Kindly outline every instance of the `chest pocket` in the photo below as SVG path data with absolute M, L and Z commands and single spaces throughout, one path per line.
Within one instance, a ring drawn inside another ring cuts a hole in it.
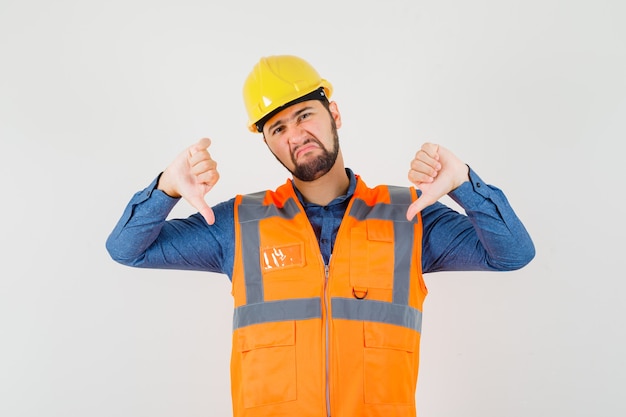
M 384 220 L 369 219 L 359 223 L 351 229 L 351 241 L 350 254 L 351 258 L 350 271 L 350 283 L 353 287 L 367 289 L 371 288 L 388 289 L 393 289 L 394 265 L 394 239 L 393 222 Z

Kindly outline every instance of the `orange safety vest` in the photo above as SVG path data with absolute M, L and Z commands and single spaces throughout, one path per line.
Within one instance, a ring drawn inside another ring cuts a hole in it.
M 231 369 L 233 412 L 236 417 L 266 416 L 319 417 L 416 416 L 415 399 L 423 302 L 427 292 L 421 273 L 421 249 L 422 235 L 421 216 L 410 222 L 404 217 L 408 206 L 416 197 L 415 188 L 381 186 L 371 189 L 357 176 L 357 185 L 338 232 L 329 266 L 324 264 L 317 239 L 290 181 L 275 190 L 237 197 L 235 201 L 235 227 L 236 245 L 233 275 L 234 312 Z

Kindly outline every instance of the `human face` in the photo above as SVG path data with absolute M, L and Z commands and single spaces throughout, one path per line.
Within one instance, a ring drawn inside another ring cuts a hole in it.
M 265 140 L 270 150 L 281 164 L 296 178 L 302 181 L 313 181 L 327 173 L 335 164 L 339 151 L 337 128 L 341 120 L 335 103 L 330 103 L 328 111 L 319 100 L 311 100 L 295 104 L 280 112 L 266 122 L 263 131 Z

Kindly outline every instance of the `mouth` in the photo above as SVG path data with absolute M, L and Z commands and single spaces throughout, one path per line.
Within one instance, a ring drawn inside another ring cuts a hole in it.
M 314 150 L 315 149 L 319 149 L 319 145 L 312 141 L 311 141 L 299 146 L 295 149 L 293 153 L 294 157 L 296 160 L 300 157 Z

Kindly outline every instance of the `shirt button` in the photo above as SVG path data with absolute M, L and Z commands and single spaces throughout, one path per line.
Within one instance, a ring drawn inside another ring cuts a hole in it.
M 323 208 L 326 212 L 327 210 L 328 212 L 329 208 L 328 206 L 324 206 Z
M 481 187 L 481 183 L 479 182 L 477 182 L 476 185 L 477 188 L 480 188 Z

